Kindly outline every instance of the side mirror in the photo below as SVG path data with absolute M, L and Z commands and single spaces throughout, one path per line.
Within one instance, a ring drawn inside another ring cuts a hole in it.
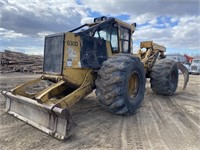
M 136 23 L 133 23 L 131 24 L 133 28 L 132 32 L 133 34 L 135 30 L 137 25 Z

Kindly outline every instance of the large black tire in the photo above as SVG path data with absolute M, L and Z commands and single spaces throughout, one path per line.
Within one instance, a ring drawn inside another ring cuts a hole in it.
M 175 65 L 175 61 L 167 59 L 162 59 L 158 61 L 153 65 L 150 75 L 150 81 L 152 90 L 156 93 L 160 95 L 170 95 L 174 94 L 177 88 L 178 82 L 178 68 L 176 64 Z
M 106 61 L 103 64 L 101 69 L 99 70 L 97 79 L 95 83 L 96 83 L 96 94 L 99 101 L 102 106 L 111 112 L 115 114 L 125 115 L 129 115 L 131 114 L 138 108 L 144 97 L 145 91 L 145 86 L 146 80 L 145 76 L 144 67 L 143 65 L 138 58 L 130 56 L 131 55 L 120 54 L 122 55 L 117 55 L 110 58 Z

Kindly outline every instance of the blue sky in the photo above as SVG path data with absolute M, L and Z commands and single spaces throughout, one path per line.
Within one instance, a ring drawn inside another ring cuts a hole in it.
M 137 22 L 137 27 L 135 32 L 133 35 L 133 53 L 138 51 L 140 42 L 143 41 L 152 40 L 157 43 L 167 47 L 167 53 L 176 53 L 192 55 L 200 55 L 200 16 L 199 14 L 200 4 L 199 0 L 150 0 L 126 0 L 42 0 L 44 1 L 36 0 L 0 0 L 0 51 L 7 49 L 19 51 L 31 54 L 43 54 L 44 36 L 50 34 L 58 32 L 66 32 L 82 24 L 92 21 L 94 17 L 104 16 L 115 17 L 129 23 Z

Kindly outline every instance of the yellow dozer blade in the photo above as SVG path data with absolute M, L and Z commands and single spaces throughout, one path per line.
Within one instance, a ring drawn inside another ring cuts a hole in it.
M 70 136 L 73 132 L 75 125 L 71 118 L 69 110 L 70 106 L 71 106 L 92 91 L 92 85 L 88 79 L 90 74 L 87 74 L 84 81 L 81 86 L 75 88 L 70 86 L 67 82 L 62 79 L 62 77 L 46 76 L 43 75 L 42 77 L 32 81 L 28 82 L 23 85 L 19 86 L 14 89 L 10 91 L 2 91 L 2 93 L 6 98 L 6 111 L 10 114 L 35 127 L 50 135 L 59 139 L 64 139 Z
M 10 114 L 41 130 L 46 133 L 59 139 L 63 139 L 71 135 L 71 132 L 72 128 L 70 128 L 75 126 L 71 124 L 71 120 L 70 115 L 68 111 L 68 109 L 62 109 L 58 107 L 53 107 L 49 105 L 41 104 L 38 103 L 32 99 L 17 95 L 15 95 L 10 92 L 3 91 L 2 93 L 7 97 L 6 106 L 6 111 Z

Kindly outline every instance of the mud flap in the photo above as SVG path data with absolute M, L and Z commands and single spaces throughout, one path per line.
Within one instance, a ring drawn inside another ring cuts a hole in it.
M 32 99 L 17 95 L 12 94 L 11 92 L 3 91 L 2 90 L 2 94 L 6 97 L 6 111 L 10 114 L 19 119 L 37 128 L 50 135 L 59 139 L 64 139 L 68 137 L 72 134 L 75 127 L 76 126 L 74 122 L 72 121 L 71 116 L 67 108 L 63 109 L 62 109 L 58 107 L 54 107 L 50 105 L 45 104 L 41 104 L 36 101 Z
M 178 68 L 182 73 L 184 77 L 184 82 L 183 91 L 185 89 L 189 80 L 189 73 L 186 67 L 182 64 L 178 62 L 174 63 L 176 64 Z

